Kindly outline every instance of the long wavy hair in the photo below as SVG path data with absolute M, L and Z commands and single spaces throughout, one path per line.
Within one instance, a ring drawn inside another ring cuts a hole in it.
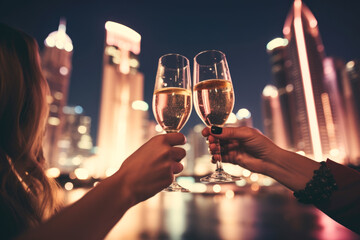
M 8 210 L 8 214 L 16 224 L 15 228 L 20 232 L 37 224 L 56 211 L 57 202 L 55 194 L 57 186 L 54 180 L 47 178 L 44 169 L 45 162 L 42 149 L 42 144 L 48 113 L 48 106 L 46 98 L 49 91 L 47 81 L 42 75 L 37 43 L 33 38 L 23 32 L 14 29 L 0 23 L 0 185 L 0 199 Z

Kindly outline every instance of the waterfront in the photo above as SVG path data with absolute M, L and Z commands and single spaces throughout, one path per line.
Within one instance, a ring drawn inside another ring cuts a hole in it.
M 299 204 L 288 190 L 281 186 L 277 185 L 254 191 L 247 187 L 226 193 L 213 194 L 209 193 L 168 193 L 162 192 L 130 209 L 107 236 L 105 240 L 121 239 L 138 240 L 167 239 L 173 240 L 212 239 L 216 240 L 251 239 L 298 239 L 351 240 L 360 239 L 358 235 L 340 225 L 312 206 Z M 87 191 L 83 189 L 76 189 L 67 192 L 65 196 L 67 202 L 75 201 Z

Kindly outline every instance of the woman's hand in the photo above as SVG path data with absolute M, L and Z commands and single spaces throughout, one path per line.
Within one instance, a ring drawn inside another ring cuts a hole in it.
M 210 128 L 205 128 L 202 132 L 203 136 L 208 137 L 210 151 L 213 155 L 214 153 L 213 164 L 218 160 L 219 150 L 216 139 L 220 139 L 220 144 L 222 161 L 239 165 L 251 171 L 266 174 L 268 170 L 269 165 L 272 164 L 272 157 L 276 154 L 281 151 L 281 149 L 257 130 L 249 127 L 238 127 L 234 128 L 223 128 L 221 134 L 212 134 Z
M 130 156 L 122 165 L 117 174 L 121 175 L 124 187 L 129 191 L 129 195 L 134 198 L 134 204 L 145 200 L 151 197 L 166 187 L 170 185 L 173 179 L 173 174 L 176 174 L 182 171 L 183 167 L 179 161 L 186 156 L 186 151 L 182 148 L 173 146 L 185 144 L 186 140 L 185 136 L 180 133 L 170 133 L 156 136 L 151 139 Z
M 247 127 L 237 127 L 233 128 L 223 128 L 221 133 L 221 128 L 213 129 L 220 134 L 211 133 L 210 128 L 205 128 L 202 132 L 203 136 L 208 137 L 209 142 L 209 146 L 211 153 L 215 153 L 215 158 L 212 162 L 216 162 L 218 156 L 221 154 L 223 162 L 227 162 L 239 165 L 251 171 L 270 176 L 290 189 L 295 191 L 304 188 L 306 184 L 313 176 L 313 171 L 319 168 L 320 164 L 304 156 L 282 149 L 273 143 L 272 141 L 255 129 Z M 220 139 L 220 154 L 218 145 L 216 139 Z

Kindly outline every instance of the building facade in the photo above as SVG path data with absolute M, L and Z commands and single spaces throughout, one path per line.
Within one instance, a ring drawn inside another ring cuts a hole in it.
M 61 136 L 58 142 L 59 154 L 59 168 L 62 173 L 70 173 L 75 169 L 79 167 L 84 167 L 83 164 L 92 154 L 93 146 L 92 139 L 90 135 L 91 125 L 91 118 L 83 114 L 83 108 L 80 106 L 66 106 L 63 108 L 64 118 L 64 122 Z
M 289 142 L 289 135 L 286 130 L 286 126 L 284 120 L 284 115 L 281 107 L 280 100 L 279 91 L 275 86 L 271 85 L 267 85 L 264 89 L 262 95 L 262 110 L 264 130 L 264 134 L 272 140 L 279 146 L 286 149 L 291 149 Z
M 274 102 L 277 97 L 280 104 L 280 112 L 276 116 L 280 117 L 285 133 L 286 133 L 285 138 L 286 145 L 289 150 L 295 150 L 295 136 L 293 130 L 296 124 L 296 119 L 292 116 L 296 115 L 296 109 L 293 108 L 295 99 L 293 84 L 289 76 L 290 72 L 289 69 L 291 65 L 291 62 L 288 58 L 287 50 L 288 44 L 288 40 L 284 38 L 276 38 L 267 43 L 267 52 L 270 57 L 271 70 L 273 77 L 274 87 L 265 87 L 263 93 L 262 99 L 264 105 L 266 101 L 269 101 L 268 106 L 269 108 L 271 106 L 270 101 Z M 264 111 L 273 111 L 271 110 L 266 110 L 266 106 L 263 105 L 264 127 L 267 131 L 266 132 L 275 132 L 275 130 L 270 130 L 271 126 L 277 121 L 267 118 L 269 117 Z
M 61 136 L 62 128 L 64 125 L 64 117 L 63 108 L 67 103 L 68 92 L 71 72 L 72 68 L 72 54 L 73 48 L 72 41 L 66 33 L 66 28 L 65 21 L 61 19 L 58 30 L 49 34 L 45 41 L 45 46 L 41 54 L 42 66 L 43 73 L 48 82 L 50 90 L 50 95 L 48 96 L 49 110 L 50 110 L 49 115 L 44 142 L 44 154 L 49 164 L 49 167 L 58 167 L 59 151 L 58 142 Z
M 140 46 L 141 36 L 133 30 L 123 25 L 113 22 L 106 22 L 105 27 L 106 32 L 103 62 L 103 73 L 99 123 L 97 144 L 99 161 L 98 172 L 99 177 L 111 175 L 114 172 L 121 166 L 122 162 L 144 142 L 144 119 L 146 118 L 147 104 L 143 102 L 144 80 L 143 74 L 138 71 L 139 65 L 138 57 L 140 53 Z

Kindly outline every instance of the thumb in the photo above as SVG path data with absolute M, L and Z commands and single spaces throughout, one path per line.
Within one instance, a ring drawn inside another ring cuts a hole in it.
M 222 128 L 214 126 L 212 127 L 211 128 L 211 132 L 210 134 L 215 137 L 222 140 L 229 140 L 233 139 L 242 140 L 246 139 L 252 136 L 253 134 L 253 129 L 248 127 L 226 127 Z

